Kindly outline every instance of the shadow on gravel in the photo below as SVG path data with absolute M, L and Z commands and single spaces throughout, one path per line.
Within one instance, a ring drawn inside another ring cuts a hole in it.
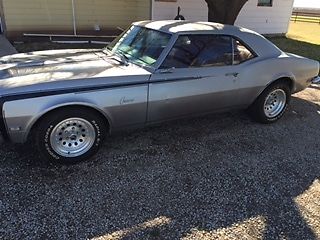
M 293 98 L 292 105 L 285 117 L 275 125 L 263 125 L 252 122 L 243 112 L 220 114 L 188 120 L 183 120 L 136 131 L 128 132 L 112 137 L 93 160 L 74 166 L 49 166 L 43 161 L 36 160 L 26 145 L 18 150 L 10 145 L 1 145 L 0 235 L 7 239 L 84 239 L 98 237 L 102 239 L 175 239 L 195 237 L 195 231 L 214 236 L 214 232 L 229 228 L 253 218 L 259 217 L 263 219 L 259 226 L 254 223 L 241 232 L 230 230 L 235 238 L 261 235 L 266 239 L 317 239 L 316 235 L 301 215 L 301 209 L 295 204 L 294 199 L 306 191 L 319 176 L 320 121 L 319 106 L 298 98 Z M 197 239 L 205 239 L 202 235 Z
M 320 90 L 320 84 L 314 84 L 309 87 L 317 90 Z

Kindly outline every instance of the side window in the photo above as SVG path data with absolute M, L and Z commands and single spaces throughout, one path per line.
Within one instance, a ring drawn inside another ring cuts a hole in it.
M 234 49 L 234 65 L 236 65 L 241 64 L 241 63 L 251 59 L 255 57 L 255 55 L 246 47 L 238 40 L 234 39 L 233 41 Z
M 180 36 L 168 55 L 161 67 L 162 68 L 168 68 L 173 67 L 178 68 L 201 67 L 224 66 L 228 65 L 232 65 L 232 41 L 230 37 L 214 35 L 184 35 Z

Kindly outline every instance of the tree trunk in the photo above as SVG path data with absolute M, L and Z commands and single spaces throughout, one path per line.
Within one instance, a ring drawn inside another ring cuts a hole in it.
M 244 5 L 248 0 L 204 0 L 207 2 L 209 11 L 208 14 L 208 21 L 210 22 L 214 22 L 232 25 L 234 24 L 240 11 Z

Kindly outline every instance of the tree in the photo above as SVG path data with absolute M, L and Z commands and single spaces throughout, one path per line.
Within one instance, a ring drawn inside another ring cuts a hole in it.
M 209 13 L 208 14 L 208 21 L 210 22 L 214 22 L 233 25 L 234 24 L 239 13 L 242 8 L 248 0 L 204 0 L 207 2 L 208 6 Z

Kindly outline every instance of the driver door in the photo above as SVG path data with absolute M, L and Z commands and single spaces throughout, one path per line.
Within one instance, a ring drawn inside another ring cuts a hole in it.
M 159 69 L 151 76 L 149 87 L 149 95 L 148 122 L 154 122 L 177 118 L 185 116 L 210 112 L 230 107 L 237 104 L 238 75 L 236 71 L 237 67 L 232 65 L 232 39 L 229 37 L 214 35 L 184 35 L 180 36 Z

